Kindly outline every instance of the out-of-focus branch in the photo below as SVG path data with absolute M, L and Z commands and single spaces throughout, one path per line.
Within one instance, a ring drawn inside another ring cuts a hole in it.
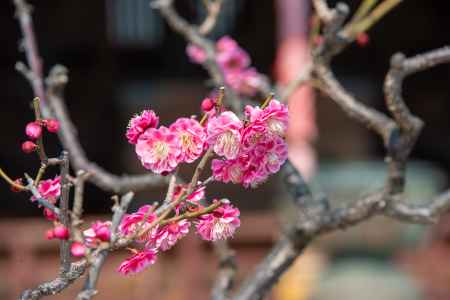
M 311 76 L 312 66 L 311 64 L 306 64 L 294 80 L 290 81 L 286 87 L 279 89 L 281 88 L 278 89 L 279 99 L 281 102 L 287 102 L 290 96 L 299 88 L 310 80 Z
M 217 22 L 224 0 L 212 0 L 210 1 L 206 1 L 205 6 L 207 13 L 207 15 L 205 19 L 201 25 L 199 26 L 198 30 L 200 34 L 205 35 L 207 34 L 213 29 Z
M 76 299 L 79 300 L 89 300 L 97 293 L 96 286 L 101 269 L 109 253 L 110 249 L 108 248 L 102 250 L 94 257 L 89 270 L 88 276 L 86 279 L 85 284 L 82 291 L 78 295 Z M 118 238 L 117 234 L 117 230 L 121 221 L 127 210 L 127 209 L 134 197 L 134 192 L 130 192 L 121 197 L 120 205 L 114 205 L 113 212 L 114 212 L 110 229 L 111 231 L 111 235 L 110 244 L 114 245 Z
M 35 96 L 40 98 L 42 100 L 45 108 L 46 103 L 46 96 L 44 84 L 42 60 L 39 54 L 37 43 L 34 32 L 31 14 L 32 8 L 25 0 L 13 0 L 16 10 L 16 18 L 18 19 L 23 37 L 22 46 L 25 52 L 28 65 L 30 69 L 27 72 L 25 65 L 18 65 L 17 69 L 23 73 L 30 82 Z M 44 110 L 44 116 L 45 114 L 45 109 Z
M 207 71 L 216 87 L 225 87 L 228 102 L 236 113 L 241 112 L 241 102 L 238 96 L 225 82 L 224 75 L 216 61 L 215 58 L 216 53 L 214 43 L 208 39 L 194 26 L 185 21 L 182 17 L 179 16 L 173 6 L 173 0 L 156 0 L 152 2 L 152 7 L 159 10 L 162 16 L 163 16 L 174 31 L 179 33 L 185 38 L 187 42 L 194 44 L 204 50 L 206 54 L 206 60 L 202 65 Z
M 235 259 L 235 252 L 231 249 L 226 241 L 220 241 L 213 244 L 216 252 L 219 259 L 219 268 L 218 272 L 212 291 L 211 300 L 224 300 L 228 299 L 230 290 L 231 290 L 236 272 L 237 267 Z
M 73 283 L 77 279 L 82 276 L 85 271 L 87 264 L 86 260 L 82 260 L 82 261 L 71 263 L 69 271 L 61 274 L 55 279 L 41 284 L 35 288 L 27 290 L 22 293 L 20 297 L 21 300 L 36 300 L 41 298 L 44 296 L 54 295 L 59 293 Z
M 408 59 L 398 54 L 393 57 L 391 69 L 386 77 L 385 86 L 386 103 L 394 119 L 363 104 L 341 86 L 333 74 L 329 65 L 331 58 L 342 50 L 350 42 L 340 39 L 343 18 L 337 17 L 336 9 L 330 10 L 323 1 L 314 1 L 321 17 L 326 24 L 324 45 L 320 46 L 314 53 L 312 80 L 316 80 L 319 88 L 331 98 L 351 117 L 374 131 L 383 139 L 387 154 L 387 179 L 384 187 L 378 191 L 363 197 L 349 205 L 330 210 L 327 199 L 318 199 L 311 194 L 309 188 L 298 172 L 287 163 L 285 170 L 285 183 L 296 204 L 299 208 L 299 216 L 297 221 L 275 245 L 267 256 L 244 282 L 233 299 L 241 300 L 262 299 L 309 243 L 319 235 L 358 224 L 380 214 L 409 223 L 429 223 L 450 209 L 450 191 L 445 192 L 424 205 L 414 206 L 403 196 L 406 162 L 422 127 L 422 121 L 411 113 L 403 101 L 401 94 L 401 85 L 405 76 L 450 60 L 450 49 L 446 47 Z M 345 8 L 339 10 L 345 13 Z
M 122 193 L 131 190 L 136 191 L 155 186 L 165 185 L 168 180 L 164 177 L 151 174 L 145 175 L 136 175 L 132 176 L 128 175 L 117 176 L 108 172 L 88 159 L 79 141 L 76 130 L 67 111 L 63 98 L 63 91 L 68 79 L 67 69 L 62 66 L 58 65 L 53 67 L 47 79 L 48 91 L 48 104 L 55 117 L 60 123 L 60 129 L 58 133 L 60 139 L 65 149 L 69 151 L 73 168 L 77 171 L 83 170 L 91 174 L 88 180 L 102 189 L 116 193 Z
M 105 190 L 117 193 L 124 193 L 130 190 L 141 190 L 153 186 L 157 186 L 165 184 L 166 180 L 160 176 L 152 175 L 140 175 L 130 176 L 126 175 L 118 176 L 112 174 L 88 160 L 82 147 L 78 140 L 75 128 L 72 123 L 65 107 L 62 94 L 64 87 L 67 82 L 67 70 L 59 66 L 54 67 L 47 81 L 47 91 L 45 88 L 42 64 L 37 45 L 37 40 L 35 36 L 31 14 L 32 7 L 24 0 L 13 0 L 16 10 L 16 16 L 19 22 L 23 36 L 23 47 L 26 55 L 29 68 L 23 63 L 18 63 L 15 68 L 24 75 L 30 82 L 35 96 L 40 98 L 41 102 L 42 114 L 44 118 L 49 117 L 48 105 L 53 106 L 52 110 L 56 118 L 61 122 L 61 130 L 59 134 L 60 139 L 65 149 L 69 151 L 73 165 L 76 170 L 84 170 L 92 174 L 90 181 Z

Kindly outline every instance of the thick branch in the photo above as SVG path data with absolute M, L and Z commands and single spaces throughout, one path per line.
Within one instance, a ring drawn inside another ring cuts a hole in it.
M 87 264 L 86 259 L 78 262 L 72 263 L 68 272 L 60 274 L 57 278 L 51 281 L 40 284 L 37 288 L 27 290 L 22 293 L 20 297 L 21 300 L 35 300 L 39 299 L 44 296 L 54 295 L 59 293 L 70 285 L 77 279 L 82 276 L 85 271 Z
M 232 287 L 237 268 L 235 258 L 235 254 L 233 250 L 228 245 L 227 241 L 221 241 L 214 243 L 214 245 L 217 255 L 219 258 L 219 269 L 212 291 L 211 300 L 225 300 L 229 298 L 229 293 Z

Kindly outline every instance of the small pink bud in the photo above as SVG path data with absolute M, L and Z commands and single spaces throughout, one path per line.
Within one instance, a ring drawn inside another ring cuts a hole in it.
M 47 240 L 51 240 L 55 238 L 54 234 L 54 230 L 52 229 L 50 229 L 46 231 L 46 238 Z
M 42 128 L 40 124 L 36 122 L 31 122 L 26 125 L 25 132 L 28 137 L 35 140 L 36 139 L 40 138 L 42 134 Z
M 59 129 L 60 126 L 59 121 L 58 121 L 55 119 L 49 119 L 45 121 L 45 125 L 48 131 L 52 133 L 56 133 Z
M 69 237 L 69 231 L 65 226 L 61 225 L 58 225 L 54 228 L 53 233 L 55 238 L 63 240 L 67 240 Z
M 356 38 L 357 43 L 360 47 L 364 47 L 368 45 L 369 41 L 369 35 L 367 33 L 363 32 L 361 33 L 359 33 Z
M 84 245 L 78 242 L 73 242 L 71 246 L 71 254 L 75 257 L 81 257 L 85 255 L 85 253 L 86 249 Z
M 214 102 L 214 101 L 209 98 L 205 98 L 202 102 L 201 104 L 201 108 L 203 112 L 207 112 L 214 108 L 215 103 Z
M 38 146 L 34 143 L 31 141 L 25 141 L 22 145 L 21 147 L 23 152 L 28 154 L 34 152 L 37 148 Z
M 18 188 L 15 186 L 11 186 L 11 191 L 14 192 L 21 192 L 22 190 L 23 189 Z M 15 180 L 14 179 L 14 183 L 20 185 L 22 185 L 22 180 L 23 179 L 19 178 Z
M 99 228 L 94 232 L 96 233 L 96 237 L 102 241 L 109 241 L 110 239 L 110 231 L 108 227 L 104 226 L 103 226 Z
M 52 221 L 57 220 L 56 214 L 51 210 L 47 208 L 44 208 L 44 212 L 43 210 L 44 215 L 47 220 Z

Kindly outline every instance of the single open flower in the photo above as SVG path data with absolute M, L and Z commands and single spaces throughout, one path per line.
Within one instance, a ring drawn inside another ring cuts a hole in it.
M 205 240 L 211 241 L 222 240 L 232 237 L 235 231 L 240 225 L 240 221 L 239 217 L 240 213 L 239 209 L 235 208 L 230 204 L 226 203 L 216 209 L 211 213 L 199 217 L 196 223 L 197 233 Z
M 162 251 L 166 251 L 175 245 L 177 241 L 186 235 L 189 231 L 190 226 L 190 222 L 185 219 L 177 222 L 173 222 L 161 227 L 156 231 L 152 235 L 152 236 L 147 245 L 148 247 L 161 249 Z
M 146 129 L 151 128 L 157 128 L 159 121 L 159 116 L 158 118 L 153 110 L 145 110 L 140 113 L 142 114 L 137 115 L 130 120 L 126 134 L 128 141 L 132 144 L 136 144 L 139 137 Z
M 147 229 L 157 217 L 155 213 L 150 213 L 149 211 L 153 207 L 150 205 L 145 205 L 140 207 L 137 212 L 130 214 L 125 215 L 120 224 L 118 229 L 120 233 L 124 236 L 128 236 L 133 235 L 141 225 L 141 230 Z M 151 234 L 158 229 L 156 225 L 152 230 L 142 237 L 138 237 L 138 241 L 143 242 L 147 241 Z
M 166 127 L 162 126 L 158 129 L 152 128 L 147 129 L 139 138 L 136 145 L 136 152 L 144 167 L 151 170 L 160 175 L 163 171 L 170 172 L 176 168 L 179 162 L 179 158 L 182 151 L 182 147 L 181 142 L 177 135 Z
M 55 204 L 61 193 L 60 176 L 58 176 L 53 179 L 44 180 L 40 181 L 39 185 L 38 186 L 38 191 L 42 198 L 46 199 L 49 203 Z M 35 201 L 36 200 L 35 196 L 31 197 L 31 201 Z
M 128 258 L 119 266 L 118 271 L 124 275 L 127 275 L 140 272 L 147 267 L 155 263 L 157 251 L 154 249 L 145 249 L 138 252 L 136 251 L 134 255 Z
M 170 130 L 177 135 L 181 143 L 181 151 L 180 155 L 178 159 L 183 162 L 191 163 L 201 156 L 203 152 L 204 148 L 204 144 L 206 139 L 206 134 L 205 129 L 197 120 L 190 118 L 179 118 L 170 126 Z
M 234 113 L 230 111 L 226 111 L 221 114 L 217 117 L 214 117 L 209 120 L 207 127 L 207 143 L 213 147 L 215 153 L 221 156 L 224 156 L 228 159 L 234 159 L 238 155 L 240 146 L 241 138 L 240 131 L 243 125 L 241 121 Z

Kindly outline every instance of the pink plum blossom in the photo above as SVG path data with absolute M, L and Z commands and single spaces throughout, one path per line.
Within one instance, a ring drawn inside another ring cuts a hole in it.
M 191 44 L 189 44 L 186 49 L 186 53 L 187 55 L 193 63 L 201 64 L 205 62 L 207 57 L 206 52 L 201 48 L 195 45 Z
M 134 255 L 128 258 L 123 262 L 121 264 L 118 269 L 118 272 L 122 273 L 123 275 L 127 275 L 140 272 L 147 267 L 155 263 L 156 259 L 157 251 L 156 249 L 143 249 L 145 250 L 135 252 Z
M 124 236 L 128 236 L 134 234 L 138 226 L 142 226 L 142 231 L 149 227 L 152 223 L 157 217 L 155 213 L 149 213 L 149 211 L 153 207 L 150 205 L 145 205 L 140 207 L 137 212 L 130 214 L 125 215 L 122 220 L 119 226 L 118 231 Z M 154 227 L 149 234 L 143 237 L 139 237 L 139 241 L 143 242 L 147 240 L 147 239 L 152 233 L 152 232 L 157 230 L 157 227 Z M 145 220 L 144 224 L 142 222 Z
M 190 226 L 190 222 L 185 219 L 177 222 L 170 223 L 160 228 L 152 234 L 152 236 L 147 245 L 152 248 L 157 248 L 165 251 L 169 249 L 175 245 L 177 241 L 186 235 L 189 231 Z
M 235 231 L 240 225 L 240 221 L 239 217 L 240 213 L 239 209 L 238 209 L 227 203 L 228 204 L 224 204 L 216 209 L 211 213 L 200 216 L 196 224 L 197 233 L 205 240 L 211 241 L 222 240 L 232 237 Z
M 219 181 L 226 183 L 231 182 L 235 184 L 238 184 L 242 182 L 244 169 L 240 161 L 236 159 L 232 160 L 212 159 L 212 170 L 214 178 Z
M 240 71 L 245 68 L 247 68 L 250 64 L 250 58 L 244 50 L 240 48 L 236 48 L 230 51 L 218 52 L 216 59 L 217 62 L 225 73 L 230 72 L 236 71 Z
M 206 136 L 205 128 L 196 120 L 191 118 L 179 118 L 170 126 L 170 130 L 177 135 L 181 143 L 181 151 L 180 155 L 178 159 L 184 162 L 191 163 L 197 159 L 203 153 Z
M 43 180 L 39 183 L 38 187 L 38 191 L 42 198 L 46 199 L 49 203 L 55 204 L 57 200 L 60 196 L 61 190 L 60 180 L 60 176 L 58 176 L 53 179 Z M 30 200 L 34 201 L 37 199 L 33 196 Z
M 126 134 L 126 136 L 130 144 L 136 144 L 140 135 L 148 128 L 157 128 L 159 121 L 159 116 L 158 118 L 153 110 L 145 110 L 140 113 L 142 114 L 137 115 L 130 120 Z
M 176 134 L 166 127 L 162 126 L 157 129 L 153 128 L 148 128 L 138 139 L 135 150 L 144 167 L 158 174 L 165 172 L 170 172 L 175 169 L 179 162 L 179 158 L 182 152 L 182 146 L 181 141 Z
M 216 43 L 216 48 L 218 52 L 225 52 L 234 50 L 237 48 L 239 48 L 239 46 L 235 40 L 228 36 L 222 36 Z
M 214 117 L 210 119 L 207 125 L 207 141 L 209 145 L 213 147 L 215 153 L 221 156 L 224 156 L 228 159 L 234 159 L 238 154 L 241 140 L 241 136 L 240 131 L 243 125 L 241 120 L 231 111 L 222 112 L 218 117 Z
M 226 83 L 232 88 L 236 91 L 243 95 L 250 96 L 255 96 L 260 87 L 265 84 L 266 79 L 259 73 L 253 68 L 249 68 L 236 71 L 232 71 L 224 72 L 225 78 Z
M 263 124 L 268 128 L 270 132 L 279 136 L 284 137 L 286 131 L 288 126 L 288 110 L 287 106 L 274 99 L 269 102 L 268 106 L 263 109 L 258 107 L 246 106 L 245 112 L 250 121 L 251 122 L 255 122 Z

